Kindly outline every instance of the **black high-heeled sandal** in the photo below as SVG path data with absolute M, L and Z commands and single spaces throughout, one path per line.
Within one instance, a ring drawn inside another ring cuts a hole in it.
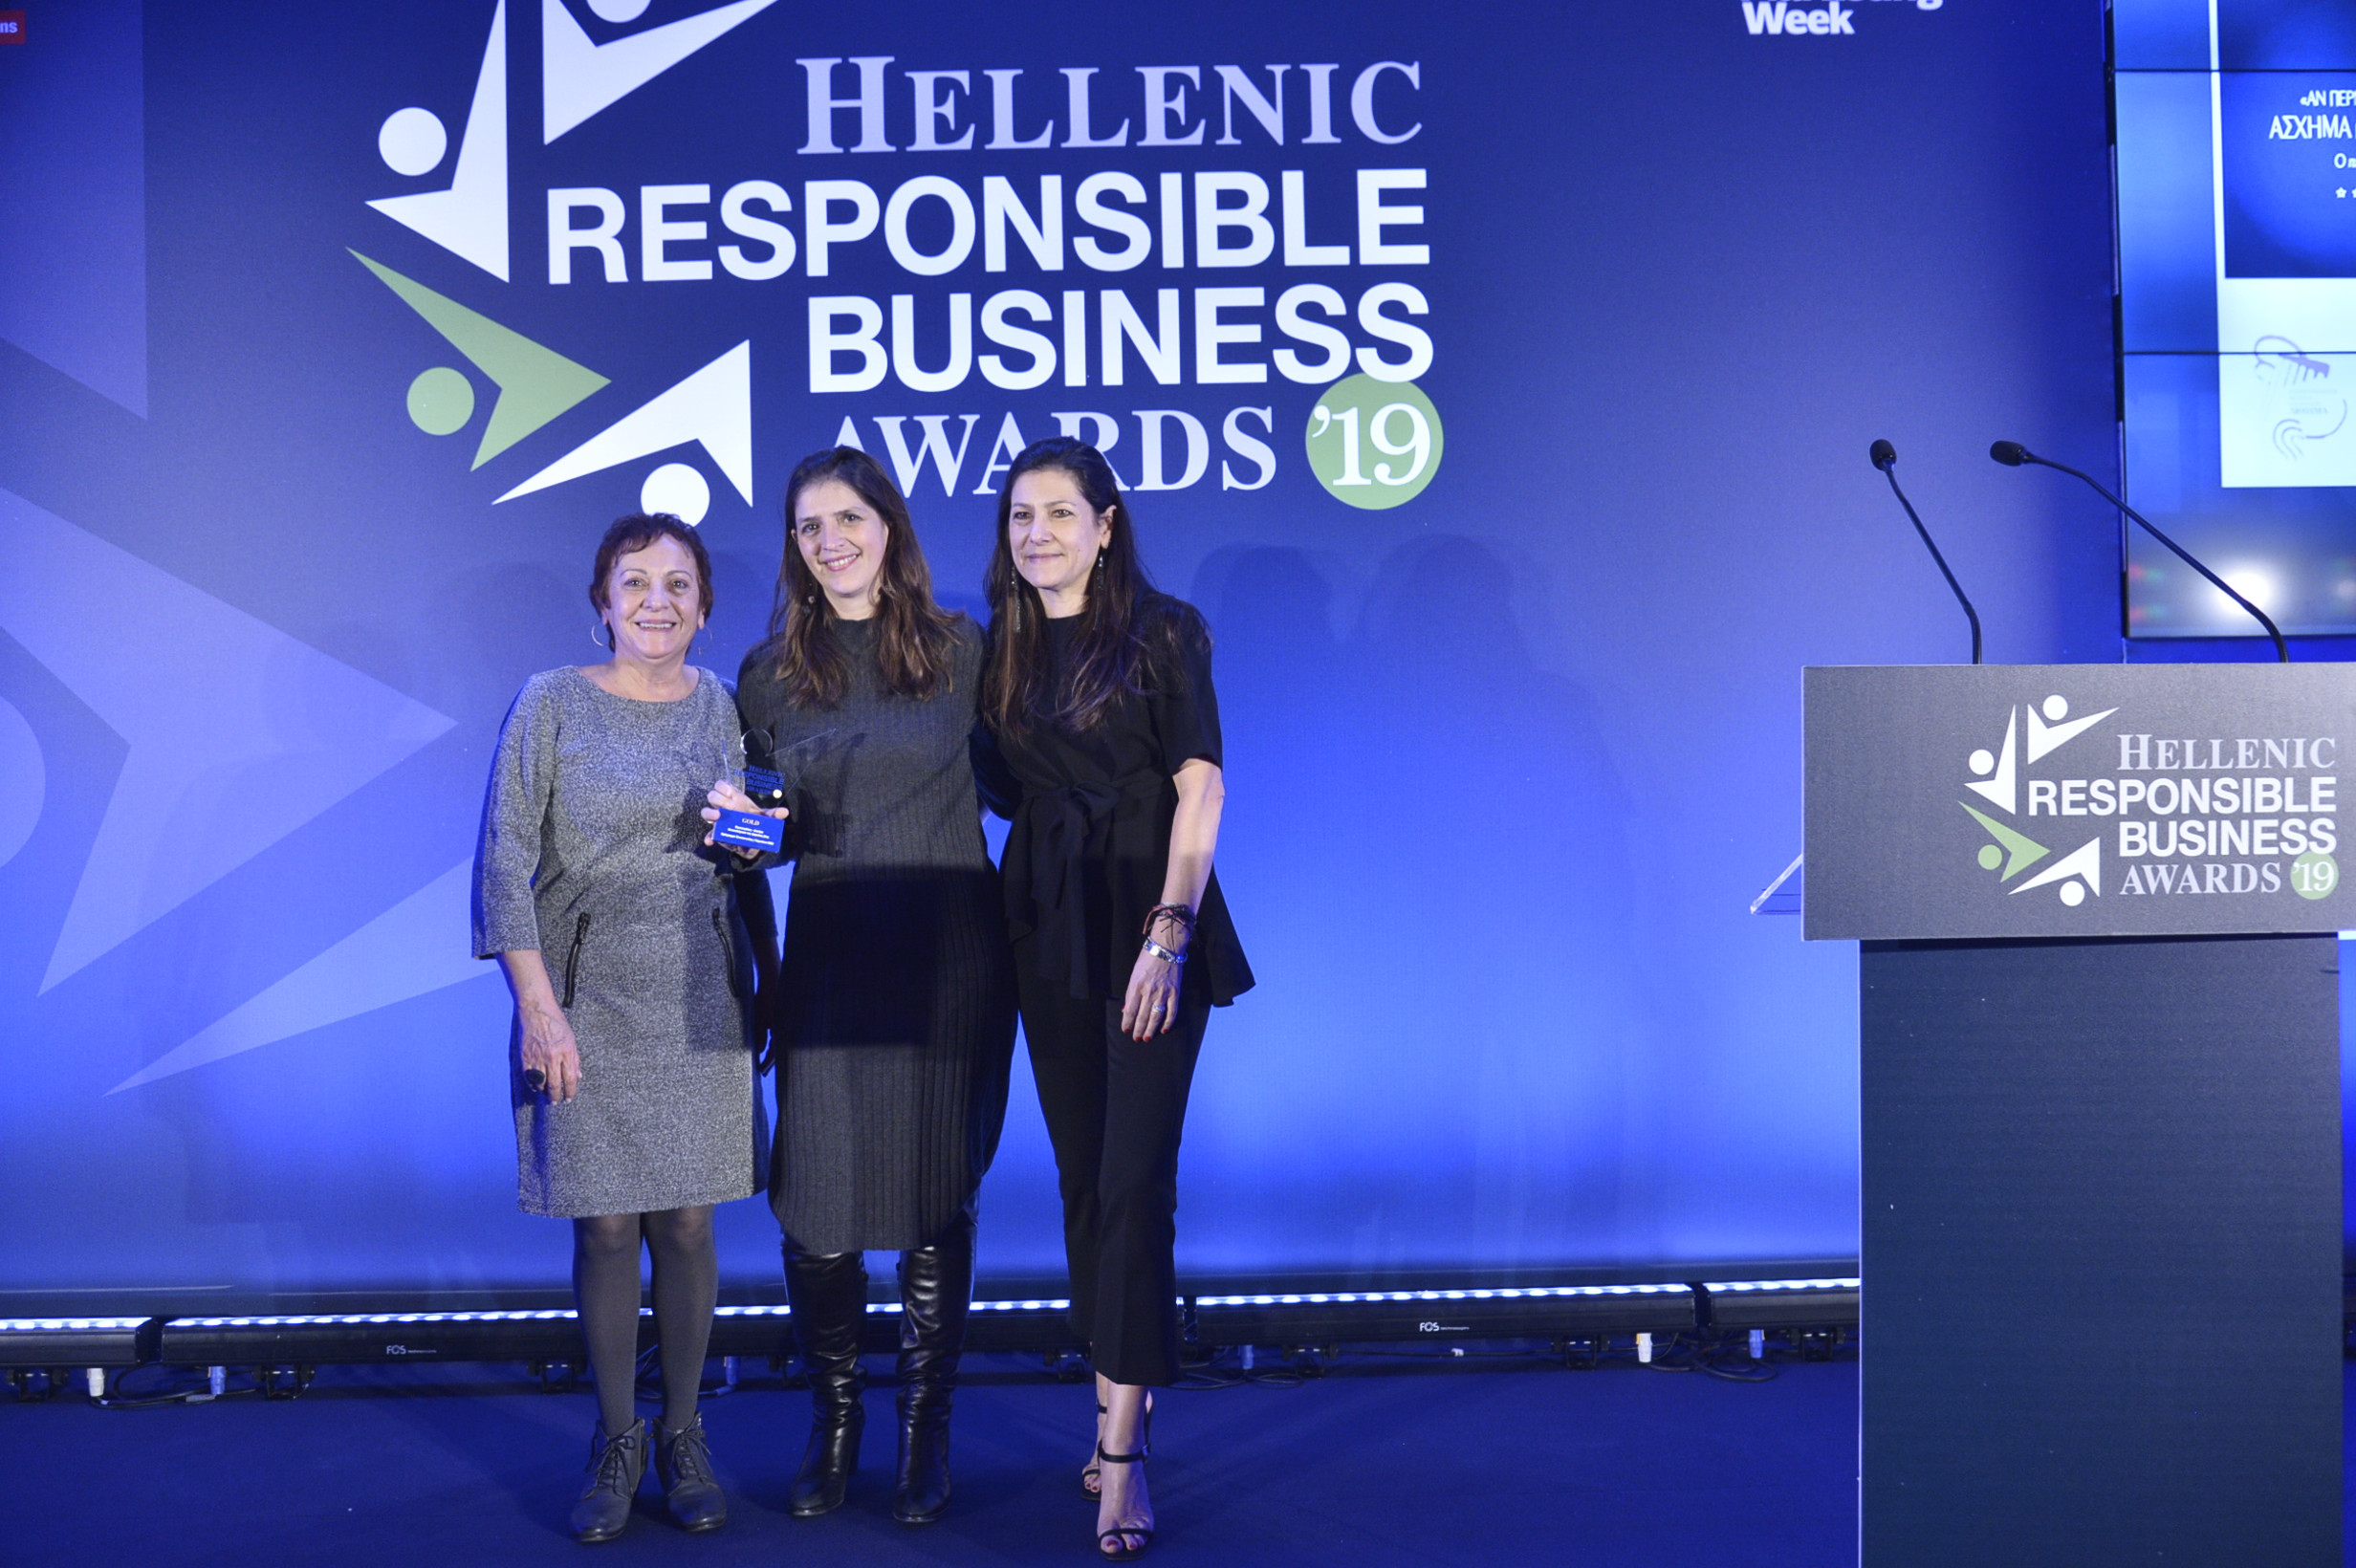
M 1084 1466 L 1080 1473 L 1080 1484 L 1083 1494 L 1092 1501 L 1101 1499 L 1101 1467 L 1098 1460 L 1093 1459 Z M 1150 1445 L 1150 1429 L 1153 1403 L 1149 1392 L 1144 1409 L 1142 1441 L 1148 1451 Z M 1097 1412 L 1101 1417 L 1108 1413 L 1108 1406 L 1099 1403 Z
M 1151 1526 L 1115 1524 L 1112 1528 L 1099 1532 L 1099 1553 L 1107 1560 L 1123 1561 L 1142 1557 L 1150 1544 L 1155 1532 Z M 1114 1454 L 1106 1452 L 1100 1444 L 1097 1450 L 1098 1464 L 1144 1464 L 1149 1457 L 1148 1448 L 1142 1444 L 1137 1453 Z M 1126 1545 L 1126 1537 L 1136 1537 L 1138 1543 L 1133 1549 Z
M 1093 1500 L 1101 1498 L 1101 1464 L 1094 1457 L 1082 1467 L 1080 1477 L 1080 1483 L 1084 1495 Z M 1095 1407 L 1100 1418 L 1108 1413 L 1108 1406 L 1101 1403 Z

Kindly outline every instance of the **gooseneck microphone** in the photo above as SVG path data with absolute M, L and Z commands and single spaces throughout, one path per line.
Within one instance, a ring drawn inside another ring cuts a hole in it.
M 1873 467 L 1884 472 L 1891 488 L 1968 618 L 1972 635 L 1972 663 L 1976 665 L 1982 663 L 1982 636 L 1980 622 L 1974 607 L 1897 481 L 1894 472 L 1896 458 L 1894 447 L 1887 439 L 1875 439 L 1868 450 Z
M 2272 640 L 2280 662 L 2290 663 L 2286 641 L 2275 622 L 2259 608 L 2089 474 L 2035 454 L 2015 441 L 1996 441 L 1990 448 L 1991 459 L 2009 467 L 2035 465 L 2050 468 L 2079 478 L 2256 619 Z

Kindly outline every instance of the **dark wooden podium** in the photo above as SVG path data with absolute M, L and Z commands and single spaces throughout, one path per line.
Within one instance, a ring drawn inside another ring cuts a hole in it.
M 2323 665 L 1825 667 L 1807 671 L 1806 936 L 1861 940 L 1863 1363 L 1860 1559 L 1869 1568 L 2125 1564 L 2330 1565 L 2341 1563 L 2341 1211 L 2337 930 L 2356 918 L 2339 880 L 2341 762 L 2356 758 L 2356 669 Z

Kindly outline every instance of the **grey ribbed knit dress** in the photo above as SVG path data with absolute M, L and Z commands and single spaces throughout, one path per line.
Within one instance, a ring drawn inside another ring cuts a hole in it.
M 768 650 L 756 647 L 741 668 L 737 697 L 747 727 L 770 732 L 787 786 L 796 852 L 777 1012 L 778 1122 L 770 1196 L 783 1230 L 805 1252 L 911 1249 L 930 1244 L 973 1194 L 994 1153 L 1004 1118 L 1015 1012 L 1000 885 L 985 845 L 969 747 L 975 717 L 982 648 L 980 630 L 960 617 L 949 689 L 925 702 L 892 694 L 883 686 L 873 620 L 829 623 L 849 671 L 845 699 L 833 709 L 788 705 Z
M 522 1209 L 546 1216 L 582 1216 L 647 1212 L 745 1198 L 765 1183 L 768 1141 L 749 1027 L 753 954 L 733 897 L 734 856 L 704 845 L 700 811 L 712 781 L 742 767 L 737 710 L 725 682 L 707 669 L 684 700 L 644 702 L 611 694 L 572 666 L 533 675 L 517 697 L 502 730 L 487 795 L 476 862 L 472 948 L 479 958 L 513 950 L 539 950 L 577 1040 L 583 1071 L 578 1097 L 558 1105 L 520 1079 L 520 1019 L 512 1030 L 510 1055 Z

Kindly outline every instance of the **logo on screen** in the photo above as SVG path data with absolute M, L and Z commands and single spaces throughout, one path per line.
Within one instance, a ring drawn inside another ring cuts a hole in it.
M 448 168 L 447 186 L 381 198 L 366 205 L 506 284 L 511 281 L 506 0 L 497 0 L 454 158 L 444 119 L 416 104 L 393 111 L 379 128 L 378 153 L 388 171 L 414 180 Z M 505 501 L 677 447 L 693 445 L 749 506 L 752 500 L 751 341 L 747 339 L 702 366 L 688 360 L 684 378 L 510 488 L 496 499 Z M 354 250 L 350 254 L 424 320 L 497 392 L 471 461 L 480 468 L 611 384 L 608 376 Z M 552 143 L 774 4 L 776 0 L 741 0 L 597 43 L 559 0 L 541 0 L 541 134 Z M 473 423 L 479 402 L 475 381 L 451 364 L 419 371 L 407 389 L 407 412 L 420 430 L 438 436 L 457 434 Z M 698 467 L 673 460 L 651 467 L 641 488 L 641 507 L 700 523 L 709 511 L 712 487 Z M 603 23 L 622 26 L 639 20 L 650 0 L 590 0 L 590 11 Z
M 2062 904 L 2072 908 L 2105 894 L 2105 846 L 2107 839 L 2116 864 L 2108 892 L 2115 897 L 2278 895 L 2287 891 L 2314 901 L 2337 890 L 2336 737 L 2170 737 L 2129 730 L 2106 732 L 2118 744 L 2115 760 L 2096 739 L 2056 763 L 2047 762 L 2121 710 L 2114 708 L 2073 718 L 2069 700 L 2057 692 L 2037 703 L 2009 706 L 1999 744 L 1972 751 L 1963 787 L 1979 800 L 1956 802 L 1985 835 L 1975 860 L 2011 896 L 2051 886 Z M 2060 858 L 2042 837 L 2076 838 L 2062 817 L 2113 819 Z
M 1100 448 L 1131 490 L 1262 490 L 1277 477 L 1280 385 L 1319 388 L 1300 449 L 1329 497 L 1358 509 L 1400 507 L 1422 493 L 1442 466 L 1443 425 L 1420 382 L 1434 361 L 1429 273 L 1422 62 L 1120 65 L 923 69 L 886 54 L 792 57 L 802 82 L 793 157 L 968 151 L 955 175 L 884 163 L 808 163 L 798 183 L 753 177 L 740 132 L 690 155 L 712 164 L 635 173 L 681 183 L 635 184 L 608 164 L 616 129 L 589 122 L 690 59 L 744 78 L 751 60 L 788 42 L 776 0 L 733 0 L 648 25 L 651 0 L 493 0 L 462 122 L 456 100 L 386 105 L 374 148 L 384 171 L 409 185 L 365 206 L 513 291 L 505 298 L 404 257 L 379 227 L 351 255 L 448 345 L 406 371 L 409 422 L 427 434 L 466 441 L 479 469 L 562 421 L 582 430 L 496 494 L 494 506 L 617 468 L 640 472 L 639 507 L 702 523 L 716 496 L 754 497 L 753 339 L 695 341 L 629 332 L 647 283 L 665 308 L 699 284 L 717 292 L 796 273 L 818 283 L 792 313 L 794 376 L 815 400 L 876 391 L 974 396 L 966 410 L 915 412 L 808 405 L 837 442 L 884 456 L 910 495 L 930 469 L 944 496 L 986 494 L 1046 424 Z M 1112 409 L 990 407 L 987 390 L 1140 386 L 1153 393 L 1040 394 Z M 1813 12 L 1768 0 L 1778 28 L 1800 33 L 1829 14 L 1845 33 L 1854 6 L 1831 0 Z M 1131 148 L 1197 148 L 1205 168 L 1133 170 Z M 1293 147 L 1353 144 L 1363 166 L 1290 168 Z M 535 122 L 528 54 L 511 74 L 510 26 L 539 31 Z M 1117 275 L 1150 262 L 1170 275 L 1209 271 L 1198 287 L 1142 287 Z M 631 350 L 669 359 L 628 407 L 614 389 L 646 371 Z M 1039 171 L 1028 157 L 1085 148 L 1101 165 Z M 1060 277 L 1025 289 L 990 276 L 1028 266 Z M 1177 387 L 1216 387 L 1217 405 L 1175 406 Z M 760 338 L 763 383 L 780 382 L 773 337 Z M 516 311 L 578 306 L 522 332 Z M 702 94 L 715 107 L 769 100 Z

